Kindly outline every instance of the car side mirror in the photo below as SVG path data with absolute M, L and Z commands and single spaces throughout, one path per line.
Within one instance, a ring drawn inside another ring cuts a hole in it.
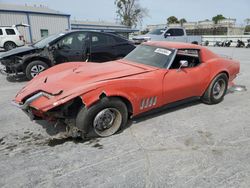
M 169 33 L 165 33 L 164 37 L 166 38 L 172 35 Z
M 179 72 L 181 68 L 187 68 L 188 66 L 188 61 L 186 60 L 180 60 L 179 64 L 180 62 L 180 66 L 178 70 Z

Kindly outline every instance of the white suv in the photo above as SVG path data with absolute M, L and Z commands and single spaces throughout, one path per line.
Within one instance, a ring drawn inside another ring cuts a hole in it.
M 19 32 L 15 26 L 9 27 L 0 27 L 0 48 L 4 48 L 5 50 L 9 50 L 14 48 L 16 47 L 23 46 L 25 43 L 24 38 Z

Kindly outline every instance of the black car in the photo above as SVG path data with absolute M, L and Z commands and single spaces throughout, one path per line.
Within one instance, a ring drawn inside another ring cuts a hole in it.
M 0 59 L 1 64 L 5 66 L 5 72 L 9 74 L 16 74 L 20 72 L 25 73 L 27 78 L 31 79 L 38 74 L 44 70 L 54 65 L 66 62 L 83 61 L 99 62 L 103 62 L 117 59 L 121 58 L 125 56 L 131 51 L 135 48 L 134 44 L 126 39 L 113 34 L 101 32 L 87 31 L 71 31 L 52 35 L 33 44 L 29 46 L 20 47 L 1 54 Z

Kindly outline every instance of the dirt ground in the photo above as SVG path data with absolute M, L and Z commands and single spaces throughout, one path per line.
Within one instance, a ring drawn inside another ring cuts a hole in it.
M 163 110 L 131 121 L 128 127 L 116 135 L 106 138 L 99 138 L 86 141 L 68 139 L 52 139 L 52 137 L 60 127 L 56 129 L 52 125 L 45 122 L 32 122 L 22 111 L 11 105 L 11 101 L 15 95 L 27 82 L 22 79 L 18 80 L 10 78 L 7 81 L 6 76 L 0 74 L 0 187 L 8 187 L 12 188 L 19 187 L 246 187 L 250 187 L 250 95 L 249 91 L 232 91 L 227 94 L 223 102 L 217 105 L 208 105 L 195 101 L 172 108 Z M 241 62 L 241 74 L 236 80 L 235 84 L 250 88 L 250 49 L 222 48 L 210 47 L 215 53 L 231 56 Z

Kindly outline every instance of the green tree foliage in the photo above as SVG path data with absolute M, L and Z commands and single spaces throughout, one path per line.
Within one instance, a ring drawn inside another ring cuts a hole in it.
M 117 13 L 121 20 L 121 24 L 132 27 L 136 27 L 137 25 L 142 23 L 143 18 L 148 15 L 148 11 L 147 9 L 140 6 L 139 1 L 140 0 L 115 0 L 115 4 L 117 8 Z
M 215 16 L 211 19 L 213 20 L 215 24 L 217 24 L 219 20 L 227 19 L 221 14 Z
M 183 23 L 186 23 L 187 22 L 185 18 L 181 18 L 179 21 L 179 22 L 183 27 Z
M 142 36 L 143 35 L 148 33 L 149 31 L 149 29 L 147 28 L 141 31 Z
M 247 25 L 245 28 L 245 32 L 250 32 L 250 25 Z
M 178 17 L 177 19 L 175 16 L 169 16 L 171 17 L 167 18 L 167 24 L 174 24 L 179 23 Z

